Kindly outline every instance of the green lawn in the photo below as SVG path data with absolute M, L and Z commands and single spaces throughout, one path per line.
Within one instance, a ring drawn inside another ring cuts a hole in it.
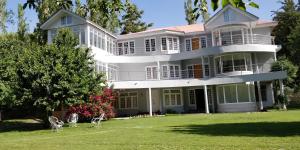
M 300 149 L 300 110 L 293 110 L 284 112 L 248 113 L 224 114 L 219 114 L 207 115 L 203 114 L 183 115 L 177 115 L 161 117 L 132 119 L 126 120 L 112 120 L 103 122 L 103 126 L 98 128 L 91 128 L 89 124 L 79 124 L 78 128 L 65 127 L 63 130 L 56 133 L 49 130 L 41 129 L 40 125 L 32 123 L 32 120 L 19 120 L 7 121 L 0 123 L 0 150 L 11 149 L 28 149 L 32 150 L 63 149 L 81 150 L 104 149 L 172 149 L 258 149 Z M 23 126 L 22 129 L 17 127 Z

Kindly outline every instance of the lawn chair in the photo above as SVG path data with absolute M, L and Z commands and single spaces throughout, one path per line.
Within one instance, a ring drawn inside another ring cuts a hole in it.
M 48 119 L 51 125 L 51 128 L 53 132 L 55 130 L 57 133 L 58 129 L 62 129 L 62 128 L 64 124 L 64 122 L 53 116 L 50 116 Z
M 70 114 L 67 120 L 67 121 L 70 125 L 72 127 L 77 127 L 78 118 L 78 114 L 74 113 Z
M 101 121 L 105 119 L 104 118 L 105 114 L 103 113 L 98 117 L 94 117 L 91 121 L 91 122 L 94 128 L 95 127 L 101 126 Z

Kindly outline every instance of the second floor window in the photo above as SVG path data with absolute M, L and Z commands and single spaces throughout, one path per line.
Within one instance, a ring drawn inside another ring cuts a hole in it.
M 176 78 L 180 78 L 180 66 L 178 65 L 171 65 L 167 66 L 162 66 L 162 77 L 165 78 L 172 78 L 172 79 Z
M 68 25 L 72 23 L 72 17 L 70 16 L 64 16 L 62 17 L 61 18 L 61 25 Z
M 135 52 L 135 42 L 133 41 L 126 41 L 124 42 L 119 42 L 118 45 L 118 55 L 125 55 L 134 54 Z
M 162 49 L 163 51 L 166 50 L 179 50 L 179 38 L 173 37 L 165 37 L 161 38 Z
M 155 51 L 156 51 L 156 40 L 153 38 L 149 38 L 151 39 L 145 39 L 145 46 L 146 52 Z
M 151 67 L 146 67 L 146 74 L 147 80 L 153 80 L 158 79 L 158 74 L 157 76 L 158 71 L 157 66 L 149 66 Z

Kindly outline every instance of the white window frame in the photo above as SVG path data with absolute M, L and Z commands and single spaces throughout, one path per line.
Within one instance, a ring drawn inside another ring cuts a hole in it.
M 185 41 L 185 51 L 187 52 L 191 52 L 192 50 L 192 38 L 186 38 L 184 39 Z M 190 46 L 190 50 L 187 50 L 187 40 L 191 41 L 189 42 Z
M 180 44 L 179 37 L 171 36 L 164 36 L 162 37 L 161 38 L 161 42 L 160 40 L 161 44 L 161 51 L 179 51 L 180 49 Z M 165 50 L 163 50 L 162 39 L 165 38 L 166 38 L 166 43 L 167 49 Z M 169 45 L 169 40 L 167 39 L 172 38 L 172 50 Z M 173 49 L 175 48 L 174 44 L 175 46 L 174 41 L 174 39 L 177 39 L 177 44 L 176 44 L 178 49 Z
M 187 72 L 187 78 L 194 78 L 194 65 L 196 64 L 188 64 L 186 68 Z M 192 73 L 193 71 L 192 76 L 193 77 L 190 77 L 189 70 L 189 69 L 187 68 L 192 67 Z
M 200 37 L 200 47 L 201 49 L 206 48 L 207 48 L 207 44 L 208 44 L 207 40 L 207 36 L 203 35 L 201 36 Z M 203 47 L 202 42 L 202 38 L 205 38 L 205 47 Z
M 122 44 L 122 55 L 130 55 L 135 54 L 135 50 L 136 52 L 135 47 L 135 40 L 131 40 L 127 41 L 122 41 L 117 43 L 117 45 Z M 130 43 L 133 42 L 134 44 L 133 50 L 134 48 L 134 53 L 131 53 L 131 47 Z M 128 47 L 127 54 L 125 54 L 125 48 L 124 44 L 127 43 L 128 43 Z M 118 45 L 118 55 L 120 55 L 119 52 L 119 48 L 120 48 Z
M 146 66 L 145 68 L 146 76 L 146 80 L 158 80 L 158 67 L 156 66 Z M 147 69 L 150 68 L 151 69 L 150 76 L 152 77 L 148 78 L 148 74 Z M 156 78 L 154 78 L 154 72 L 153 68 L 156 68 Z
M 133 91 L 131 92 L 121 92 L 119 96 L 118 101 L 119 110 L 120 109 L 124 109 L 122 110 L 131 109 L 138 109 L 138 104 L 139 106 L 138 101 L 138 92 L 137 91 Z M 125 107 L 123 108 L 121 106 L 121 97 L 124 97 L 120 95 L 122 94 L 121 93 L 127 93 L 127 96 L 123 96 L 125 97 Z M 136 97 L 134 96 L 129 96 L 130 94 L 131 93 L 136 93 L 137 105 L 135 108 L 133 105 L 133 97 Z M 127 107 L 127 97 L 129 97 L 131 98 L 131 107 Z
M 182 89 L 175 88 L 173 89 L 163 89 L 163 105 L 166 107 L 174 107 L 183 106 L 183 98 Z M 175 105 L 172 105 L 171 100 L 171 98 L 170 100 L 172 94 L 175 94 Z M 166 102 L 165 95 L 168 95 L 169 97 L 169 105 L 166 105 Z M 180 94 L 180 105 L 177 104 L 177 94 Z M 178 90 L 181 92 L 177 93 L 171 93 L 171 90 Z M 170 92 L 166 93 L 164 92 L 168 90 L 168 91 Z
M 189 106 L 193 106 L 193 107 L 197 105 L 196 98 L 196 94 L 195 89 L 188 89 L 188 96 L 189 102 Z M 194 99 L 195 103 L 193 104 L 191 104 L 191 98 L 190 100 L 191 97 L 190 92 L 192 91 L 194 95 Z
M 167 64 L 169 65 L 162 65 L 162 68 L 165 66 L 167 67 L 167 77 L 164 77 L 163 75 L 163 71 L 164 73 L 163 68 L 162 70 L 161 68 L 162 72 L 162 78 L 165 79 L 180 79 L 181 77 L 181 72 L 182 74 L 181 70 L 181 66 L 180 65 L 172 64 Z M 169 66 L 173 66 L 174 72 L 174 77 L 171 77 L 171 68 L 170 70 L 171 67 Z M 176 70 L 175 67 L 178 67 L 179 71 L 178 69 L 179 76 L 177 78 L 176 76 L 176 72 L 175 74 Z
M 151 37 L 149 38 L 145 38 L 144 41 L 145 51 L 146 53 L 155 52 L 157 49 L 156 50 L 157 42 L 155 37 Z M 146 40 L 149 40 L 149 45 L 150 51 L 147 51 L 146 42 Z M 150 41 L 154 40 L 155 42 L 155 46 L 156 47 L 152 47 L 152 42 Z M 152 49 L 154 48 L 154 52 Z

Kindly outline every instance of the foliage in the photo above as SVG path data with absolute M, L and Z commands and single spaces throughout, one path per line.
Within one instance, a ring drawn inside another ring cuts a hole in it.
M 153 26 L 153 23 L 148 24 L 139 20 L 141 19 L 144 12 L 139 10 L 138 9 L 136 5 L 130 2 L 130 0 L 126 0 L 126 2 L 124 6 L 124 13 L 126 13 L 122 16 L 121 27 L 122 25 L 121 34 L 135 33 L 138 32 L 143 31 L 152 26 Z
M 6 8 L 7 2 L 7 0 L 0 0 L 0 34 L 1 32 L 5 33 L 7 32 L 6 29 L 7 26 L 6 25 L 7 23 L 11 23 L 13 24 L 14 22 L 12 16 L 13 18 L 13 12 L 11 10 L 7 10 Z
M 89 12 L 87 5 L 84 4 L 82 5 L 80 0 L 75 0 L 75 13 L 80 16 L 85 18 L 86 16 L 87 18 L 88 10 Z
M 192 0 L 186 0 L 184 3 L 185 14 L 186 18 L 185 19 L 188 23 L 189 25 L 194 24 L 198 23 L 197 22 L 197 19 L 193 11 L 194 9 L 193 10 Z
M 282 71 L 282 70 L 286 71 L 288 76 L 286 80 L 285 79 L 285 84 L 286 84 L 290 87 L 294 87 L 295 81 L 294 83 L 296 76 L 297 78 L 298 67 L 294 65 L 293 64 L 292 62 L 285 58 L 279 58 L 278 61 L 274 62 L 272 65 L 272 71 Z
M 223 7 L 224 7 L 229 4 L 235 7 L 245 11 L 246 9 L 246 2 L 245 4 L 244 0 L 211 0 L 211 7 L 213 10 L 214 11 L 218 9 L 221 2 L 222 6 Z M 195 7 L 194 12 L 197 18 L 202 14 L 208 13 L 207 4 L 207 0 L 194 0 L 194 5 Z M 253 0 L 248 0 L 249 2 L 248 4 L 250 7 L 259 8 L 259 5 L 252 1 Z
M 79 115 L 82 120 L 86 120 L 90 121 L 93 117 L 98 117 L 103 113 L 105 113 L 105 118 L 110 119 L 108 118 L 112 118 L 115 116 L 114 107 L 111 105 L 115 102 L 116 98 L 116 94 L 115 94 L 112 89 L 105 88 L 101 94 L 100 95 L 90 96 L 88 101 L 84 101 L 81 103 L 75 104 L 71 106 L 70 107 L 67 113 L 68 114 L 76 113 L 79 114 Z
M 58 106 L 69 105 L 76 103 L 81 99 L 99 91 L 100 85 L 103 82 L 102 75 L 96 74 L 93 70 L 93 64 L 92 57 L 90 54 L 90 50 L 86 48 L 73 48 L 77 45 L 78 41 L 73 33 L 70 29 L 60 29 L 54 40 L 54 43 L 50 45 L 41 46 L 33 44 L 23 50 L 22 56 L 17 63 L 18 67 L 17 71 L 18 79 L 18 93 L 19 99 L 25 102 L 31 102 L 37 106 L 46 107 L 46 111 L 52 111 L 58 108 Z
M 279 102 L 282 104 L 287 104 L 288 102 L 288 96 L 286 95 L 281 95 L 281 94 L 277 96 L 278 103 Z
M 24 10 L 21 4 L 18 4 L 18 32 L 17 30 L 18 38 L 22 41 L 26 40 L 25 39 L 25 33 L 26 35 L 28 25 L 26 23 L 26 18 L 24 18 Z

